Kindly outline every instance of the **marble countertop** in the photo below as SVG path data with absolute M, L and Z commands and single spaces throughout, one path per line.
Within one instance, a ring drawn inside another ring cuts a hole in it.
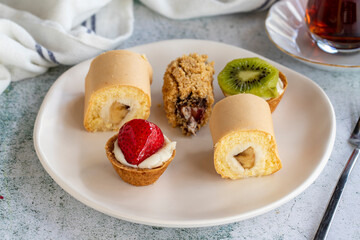
M 336 118 L 336 138 L 334 147 L 329 160 L 320 176 L 302 193 L 282 206 L 264 214 L 247 220 L 219 226 L 196 228 L 176 228 L 154 227 L 124 221 L 106 215 L 88 207 L 75 199 L 56 184 L 42 166 L 35 152 L 33 141 L 33 128 L 38 111 L 47 92 L 54 82 L 70 66 L 62 66 L 53 68 L 43 75 L 11 84 L 0 97 L 0 238 L 5 239 L 176 239 L 312 239 L 316 231 L 334 187 L 343 168 L 352 151 L 352 147 L 347 141 L 360 113 L 360 81 L 359 73 L 346 70 L 334 72 L 320 70 L 301 63 L 277 49 L 267 37 L 264 25 L 266 12 L 227 15 L 186 20 L 171 20 L 157 14 L 137 2 L 134 4 L 135 26 L 132 36 L 117 48 L 119 49 L 162 40 L 187 38 L 217 41 L 243 48 L 275 61 L 306 76 L 314 81 L 325 91 L 334 107 Z M 360 239 L 360 164 L 354 167 L 344 192 L 329 232 L 328 239 Z

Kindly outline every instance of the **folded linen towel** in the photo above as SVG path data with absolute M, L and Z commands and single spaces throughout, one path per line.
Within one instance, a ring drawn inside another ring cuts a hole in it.
M 35 76 L 46 72 L 48 68 L 59 64 L 72 65 L 92 57 L 104 51 L 114 48 L 131 35 L 133 30 L 133 0 L 73 0 L 69 1 L 65 0 L 0 0 L 0 94 L 9 86 L 10 80 L 14 81 Z
M 0 0 L 0 94 L 6 89 L 10 82 L 36 76 L 45 72 L 50 67 L 61 64 L 72 65 L 95 56 L 102 52 L 115 48 L 123 41 L 131 36 L 134 22 L 133 9 L 133 0 L 20 0 Z M 274 0 L 144 0 L 140 1 L 150 8 L 167 17 L 177 19 L 182 19 L 238 12 L 245 12 L 267 8 Z

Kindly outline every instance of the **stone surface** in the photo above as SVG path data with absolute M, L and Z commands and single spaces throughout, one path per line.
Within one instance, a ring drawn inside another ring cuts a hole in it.
M 135 25 L 133 36 L 117 48 L 125 48 L 147 43 L 163 40 L 184 38 L 212 40 L 237 46 L 259 54 L 286 66 L 308 77 L 321 86 L 330 99 L 335 109 L 337 130 L 335 145 L 327 165 L 317 180 L 301 194 L 280 207 L 260 216 L 239 222 L 219 226 L 189 229 L 154 227 L 131 223 L 108 216 L 86 206 L 72 197 L 59 187 L 46 172 L 39 161 L 33 146 L 33 129 L 38 110 L 48 90 L 59 75 L 69 68 L 65 66 L 57 67 L 38 77 L 14 83 L 0 96 L 0 196 L 0 239 L 179 239 L 312 239 L 314 235 L 338 178 L 352 150 L 348 137 L 360 113 L 360 80 L 359 73 L 346 71 L 334 72 L 318 70 L 297 61 L 277 49 L 269 40 L 265 32 L 264 23 L 267 13 L 236 14 L 179 21 L 165 18 L 136 2 L 134 7 Z M 328 239 L 360 239 L 360 164 L 353 169 L 329 233 Z

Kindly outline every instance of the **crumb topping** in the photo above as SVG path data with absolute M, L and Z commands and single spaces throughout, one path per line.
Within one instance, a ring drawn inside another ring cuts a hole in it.
M 198 55 L 196 52 L 188 55 L 184 55 L 171 62 L 168 66 L 164 76 L 163 94 L 164 106 L 169 121 L 173 127 L 180 126 L 184 134 L 193 134 L 203 126 L 207 121 L 211 113 L 211 107 L 214 101 L 213 90 L 213 86 L 214 62 L 207 62 L 208 56 L 206 55 Z

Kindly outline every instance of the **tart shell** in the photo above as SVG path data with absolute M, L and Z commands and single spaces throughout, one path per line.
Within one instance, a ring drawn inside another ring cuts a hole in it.
M 269 104 L 271 112 L 274 112 L 277 106 L 281 100 L 284 94 L 288 84 L 286 76 L 281 72 L 279 70 L 279 77 L 283 84 L 283 91 L 278 97 L 267 100 L 268 105 Z

